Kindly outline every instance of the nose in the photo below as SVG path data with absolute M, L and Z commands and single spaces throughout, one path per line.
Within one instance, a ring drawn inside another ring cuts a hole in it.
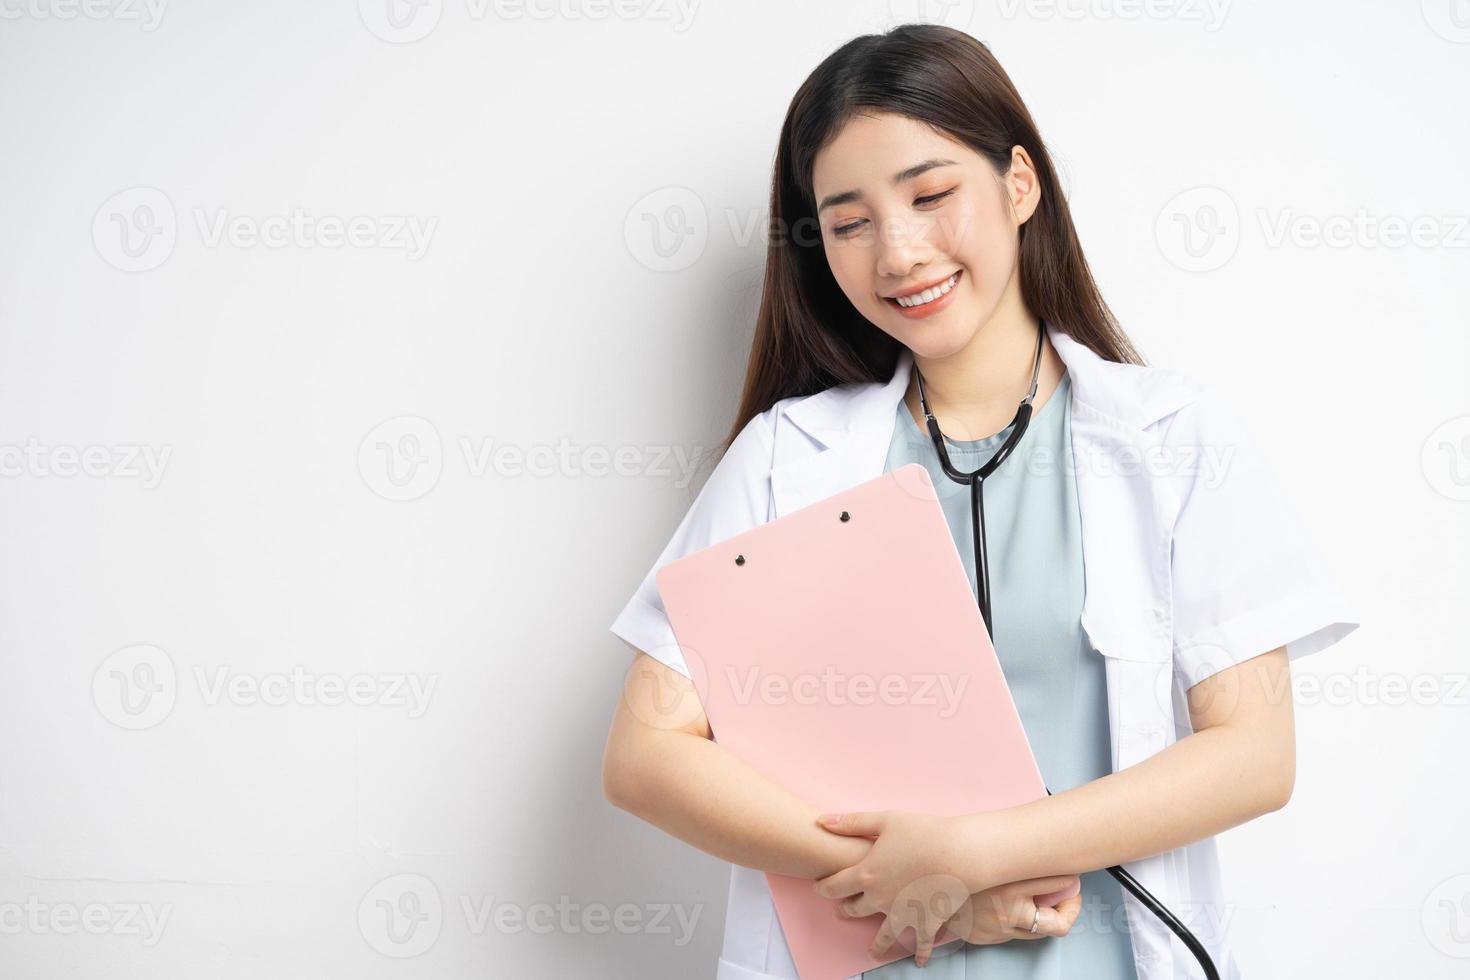
M 882 279 L 904 280 L 911 277 L 912 270 L 928 260 L 930 251 L 922 226 L 914 225 L 902 220 L 892 219 L 879 228 L 877 250 L 877 274 Z

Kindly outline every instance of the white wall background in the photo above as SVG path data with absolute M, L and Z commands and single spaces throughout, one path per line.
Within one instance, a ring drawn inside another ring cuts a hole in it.
M 992 44 L 1064 167 L 1080 232 L 1108 298 L 1152 361 L 1192 371 L 1235 398 L 1362 612 L 1363 629 L 1297 672 L 1339 685 L 1301 698 L 1299 786 L 1290 807 L 1221 838 L 1239 948 L 1252 977 L 1460 977 L 1470 970 L 1470 881 L 1465 752 L 1470 699 L 1463 612 L 1470 538 L 1470 194 L 1467 189 L 1470 11 L 1463 0 L 1319 3 L 999 0 L 951 5 L 629 0 L 615 11 L 587 0 L 287 2 L 0 0 L 0 737 L 0 975 L 33 978 L 708 977 L 723 928 L 726 867 L 603 802 L 600 753 L 628 651 L 606 630 L 704 480 L 675 463 L 716 443 L 731 418 L 757 299 L 769 165 L 789 95 L 820 58 L 852 35 L 939 16 Z

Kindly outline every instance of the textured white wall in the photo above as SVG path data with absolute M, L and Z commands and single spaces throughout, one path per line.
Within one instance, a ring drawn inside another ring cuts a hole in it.
M 696 465 L 728 426 L 758 295 L 761 223 L 776 132 L 792 90 L 821 57 L 850 36 L 922 16 L 944 17 L 988 41 L 1014 77 L 1065 171 L 1082 237 L 1107 295 L 1150 359 L 1200 374 L 1235 398 L 1360 606 L 1366 626 L 1298 673 L 1330 684 L 1301 694 L 1299 790 L 1288 808 L 1221 838 L 1240 951 L 1255 976 L 1460 977 L 1470 954 L 1470 846 L 1464 841 L 1467 650 L 1462 627 L 1470 501 L 1465 91 L 1470 90 L 1470 20 L 1462 2 L 1311 4 L 1004 0 L 938 5 L 631 0 L 615 9 L 581 0 L 284 1 L 0 0 L 0 737 L 0 975 L 33 978 L 707 977 L 722 936 L 726 867 L 604 803 L 598 781 L 603 738 L 628 654 L 607 628 L 708 474 Z

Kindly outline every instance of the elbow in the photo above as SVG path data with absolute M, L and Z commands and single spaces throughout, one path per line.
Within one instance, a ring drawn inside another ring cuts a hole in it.
M 632 789 L 627 771 L 610 744 L 604 754 L 602 768 L 602 788 L 605 799 L 615 807 L 625 810 L 631 810 L 631 797 Z
M 1259 808 L 1261 814 L 1273 812 L 1283 809 L 1289 802 L 1293 794 L 1295 778 L 1295 767 L 1293 758 L 1286 758 L 1269 769 L 1269 778 L 1263 780 L 1262 797 Z
M 615 741 L 610 741 L 604 753 L 602 769 L 602 786 L 605 799 L 615 807 L 637 815 L 642 813 L 641 801 L 646 795 L 644 791 L 644 768 L 634 764 L 626 748 Z
M 1276 781 L 1266 799 L 1264 812 L 1268 813 L 1283 809 L 1289 802 L 1292 796 L 1294 787 L 1294 779 L 1290 774 Z

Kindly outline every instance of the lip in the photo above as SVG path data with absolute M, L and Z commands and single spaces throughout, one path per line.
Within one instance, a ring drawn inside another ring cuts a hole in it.
M 911 319 L 921 319 L 932 315 L 946 308 L 953 300 L 963 279 L 962 268 L 917 288 L 904 290 L 900 295 L 910 295 L 942 284 L 952 276 L 957 276 L 955 286 L 942 296 L 926 304 L 915 307 L 900 306 L 892 295 L 883 297 L 885 303 L 901 315 Z

